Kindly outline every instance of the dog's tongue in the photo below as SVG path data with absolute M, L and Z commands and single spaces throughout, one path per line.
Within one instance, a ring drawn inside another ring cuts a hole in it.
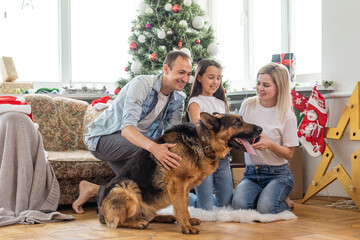
M 249 154 L 251 154 L 257 156 L 257 155 L 254 149 L 250 143 L 246 140 L 240 139 L 239 137 L 239 139 Z

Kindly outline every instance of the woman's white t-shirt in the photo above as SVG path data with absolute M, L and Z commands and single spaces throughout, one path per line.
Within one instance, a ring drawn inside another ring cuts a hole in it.
M 248 123 L 255 124 L 263 128 L 262 134 L 281 146 L 292 147 L 298 146 L 297 127 L 297 123 L 295 115 L 290 108 L 286 114 L 284 123 L 280 123 L 280 115 L 276 108 L 277 107 L 266 108 L 258 104 L 252 104 L 246 99 L 242 104 L 239 113 L 240 116 L 242 116 L 244 121 Z M 279 166 L 287 163 L 287 159 L 279 157 L 270 150 L 266 149 L 267 150 L 255 150 L 258 156 L 251 155 L 245 152 L 245 163 L 248 165 L 264 165 Z
M 198 95 L 200 96 L 192 97 L 190 98 L 188 104 L 187 111 L 189 111 L 189 107 L 191 103 L 196 103 L 198 104 L 200 108 L 200 112 L 206 112 L 210 114 L 212 114 L 215 112 L 222 113 L 226 113 L 226 105 L 224 101 L 213 96 L 208 96 Z

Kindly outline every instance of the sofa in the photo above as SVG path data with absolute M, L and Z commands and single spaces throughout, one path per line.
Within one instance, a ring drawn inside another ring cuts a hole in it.
M 78 185 L 81 180 L 86 180 L 98 184 L 104 184 L 110 181 L 115 175 L 107 163 L 95 158 L 88 150 L 83 141 L 83 135 L 86 130 L 86 126 L 102 113 L 88 103 L 84 101 L 69 98 L 44 95 L 40 94 L 29 94 L 24 96 L 25 100 L 32 106 L 33 121 L 39 125 L 39 130 L 42 135 L 44 147 L 48 154 L 48 159 L 54 171 L 60 186 L 60 198 L 59 205 L 71 204 L 78 198 Z M 90 203 L 97 200 L 94 198 L 90 198 Z

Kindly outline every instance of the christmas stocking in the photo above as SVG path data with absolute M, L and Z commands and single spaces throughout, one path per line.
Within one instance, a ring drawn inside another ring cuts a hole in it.
M 315 86 L 309 99 L 307 107 L 305 111 L 305 115 L 298 129 L 298 138 L 301 143 L 312 157 L 318 157 L 322 155 L 325 149 L 324 134 L 323 136 L 325 126 L 327 119 L 327 110 L 325 104 L 325 100 L 323 96 L 317 91 Z
M 307 107 L 308 101 L 308 99 L 292 89 L 291 92 L 293 109 L 297 119 L 297 126 L 299 126 L 301 121 L 304 117 L 304 113 Z

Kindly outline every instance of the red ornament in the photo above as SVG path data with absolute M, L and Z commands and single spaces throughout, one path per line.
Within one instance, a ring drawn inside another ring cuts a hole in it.
M 175 13 L 179 13 L 180 9 L 180 6 L 177 4 L 176 4 L 172 6 L 172 11 Z
M 130 45 L 130 50 L 136 50 L 137 48 L 137 44 L 134 42 L 133 41 Z
M 150 55 L 150 60 L 153 61 L 157 61 L 157 54 L 153 53 Z
M 125 67 L 125 71 L 129 71 L 129 68 L 127 67 Z
M 117 95 L 118 95 L 121 89 L 122 88 L 117 88 L 114 90 L 114 94 Z
M 225 95 L 227 92 L 227 90 L 225 88 L 224 91 Z
M 182 45 L 182 38 L 180 38 L 180 42 L 178 43 L 179 51 L 181 49 Z
M 197 44 L 200 44 L 200 39 L 198 39 L 194 42 Z

